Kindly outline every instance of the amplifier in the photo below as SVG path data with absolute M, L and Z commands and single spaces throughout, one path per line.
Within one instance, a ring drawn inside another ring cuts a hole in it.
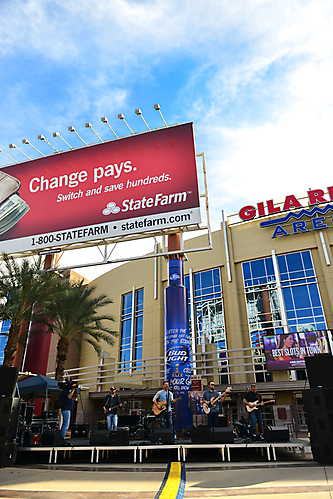
M 265 430 L 264 436 L 266 442 L 278 442 L 289 441 L 290 439 L 289 432 L 289 428 L 286 426 L 268 426 Z
M 72 426 L 71 433 L 71 438 L 89 438 L 89 424 L 75 424 Z

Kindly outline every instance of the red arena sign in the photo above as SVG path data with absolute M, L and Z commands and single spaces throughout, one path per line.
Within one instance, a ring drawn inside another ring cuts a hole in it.
M 303 206 L 294 195 L 288 195 L 285 199 L 283 207 L 275 206 L 272 199 L 266 201 L 266 208 L 264 202 L 257 203 L 256 207 L 252 205 L 248 205 L 242 208 L 239 212 L 239 217 L 245 221 L 253 219 L 256 215 L 260 217 L 274 214 L 292 209 L 302 208 Z M 322 189 L 310 190 L 307 193 L 308 199 L 308 203 L 310 206 L 323 203 L 326 203 L 333 200 L 333 186 L 327 187 L 328 193 L 328 197 Z
M 59 154 L 8 167 L 0 171 L 0 251 L 8 253 L 57 246 L 72 243 L 104 239 L 110 237 L 196 224 L 201 222 L 193 131 L 193 123 L 167 128 Z

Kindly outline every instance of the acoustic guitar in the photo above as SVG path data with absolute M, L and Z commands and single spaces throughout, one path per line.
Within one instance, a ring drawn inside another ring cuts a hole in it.
M 225 391 L 218 396 L 214 398 L 213 396 L 210 400 L 211 401 L 204 401 L 203 404 L 203 411 L 206 413 L 204 414 L 209 414 L 211 410 L 212 409 L 216 407 L 216 402 L 222 397 L 228 393 L 232 390 L 232 387 L 228 387 Z
M 152 410 L 154 412 L 155 416 L 157 416 L 162 412 L 166 410 L 167 406 L 167 401 L 160 401 L 162 402 L 159 402 L 161 409 L 160 409 L 154 404 L 153 403 Z M 181 397 L 178 397 L 172 401 L 171 400 L 171 404 L 175 403 L 176 401 L 181 399 Z

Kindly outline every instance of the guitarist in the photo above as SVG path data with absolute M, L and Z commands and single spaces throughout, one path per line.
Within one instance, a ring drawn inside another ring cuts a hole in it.
M 208 425 L 210 428 L 214 427 L 218 427 L 219 406 L 219 402 L 215 403 L 215 407 L 211 407 L 210 411 L 208 414 Z M 221 395 L 221 393 L 217 391 L 215 391 L 215 385 L 213 381 L 209 381 L 209 389 L 206 390 L 203 395 L 203 400 L 209 403 L 212 398 L 216 399 L 215 398 Z M 226 393 L 224 393 L 220 400 L 222 402 L 224 401 L 226 397 Z
M 103 402 L 103 410 L 106 417 L 107 425 L 108 429 L 111 430 L 117 431 L 117 423 L 118 421 L 117 408 L 122 406 L 119 395 L 116 393 L 116 389 L 113 385 L 110 389 L 110 393 L 106 396 Z
M 257 391 L 256 384 L 253 383 L 250 390 L 246 392 L 243 401 L 246 406 L 252 408 L 254 403 L 258 404 L 257 405 L 258 409 L 252 410 L 249 414 L 251 425 L 250 429 L 251 435 L 253 439 L 257 439 L 256 424 L 258 427 L 258 440 L 264 440 L 263 434 L 262 423 L 262 407 L 264 403 L 261 396 Z
M 169 390 L 169 384 L 166 379 L 163 384 L 163 388 L 156 393 L 153 399 L 153 403 L 160 411 L 164 405 L 160 405 L 161 402 L 166 402 L 166 409 L 161 411 L 157 418 L 159 421 L 162 428 L 166 428 L 173 429 L 171 405 L 174 401 L 173 393 Z

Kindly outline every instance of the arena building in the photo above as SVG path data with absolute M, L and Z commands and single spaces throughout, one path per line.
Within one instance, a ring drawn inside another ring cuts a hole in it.
M 330 204 L 331 187 L 326 195 L 322 190 L 309 191 L 308 198 L 300 200 L 288 195 L 284 203 L 274 205 L 273 200 L 242 208 L 238 214 L 222 220 L 220 229 L 212 233 L 213 250 L 186 253 L 186 249 L 207 246 L 206 235 L 187 240 L 185 244 L 184 283 L 188 291 L 188 306 L 192 344 L 192 392 L 199 393 L 205 388 L 208 381 L 213 379 L 218 389 L 233 388 L 223 405 L 223 412 L 230 423 L 242 417 L 244 392 L 254 380 L 264 400 L 275 400 L 263 408 L 264 422 L 272 424 L 288 424 L 293 433 L 307 428 L 301 392 L 308 385 L 304 358 L 308 355 L 331 352 L 332 340 L 330 330 L 333 326 L 333 281 L 331 247 L 333 243 L 332 212 L 333 208 Z M 107 311 L 115 318 L 114 327 L 118 334 L 113 347 L 105 346 L 100 361 L 89 345 L 83 343 L 77 368 L 67 370 L 83 386 L 85 417 L 94 426 L 101 413 L 102 400 L 112 384 L 116 386 L 125 404 L 125 414 L 139 414 L 141 409 L 150 409 L 152 397 L 164 380 L 164 290 L 167 285 L 167 261 L 163 258 L 151 258 L 126 263 L 92 281 L 97 293 L 105 293 L 114 301 Z M 195 423 L 205 422 L 197 411 L 193 411 Z M 77 422 L 83 417 L 78 407 Z

